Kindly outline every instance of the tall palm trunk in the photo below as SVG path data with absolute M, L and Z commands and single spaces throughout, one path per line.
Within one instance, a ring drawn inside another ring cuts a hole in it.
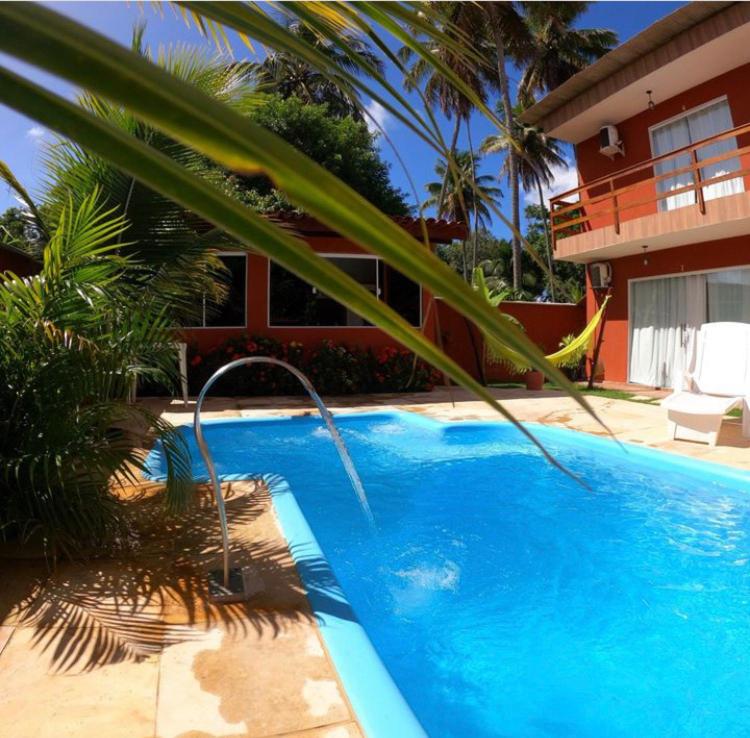
M 477 246 L 479 222 L 478 208 L 479 202 L 479 196 L 476 185 L 476 165 L 471 134 L 470 122 L 467 118 L 466 124 L 472 174 L 472 191 L 473 215 L 474 225 L 472 235 L 472 246 L 470 267 L 468 271 L 469 275 L 473 274 L 474 269 L 477 261 Z
M 548 223 L 548 219 L 545 214 L 545 208 L 543 190 L 541 180 L 538 175 L 535 178 L 537 186 L 545 238 L 545 242 L 549 274 L 549 281 L 550 293 L 553 303 L 555 300 L 555 293 L 553 263 L 551 242 Z
M 442 218 L 443 212 L 444 202 L 448 179 L 451 175 L 451 161 L 455 155 L 456 151 L 461 122 L 461 116 L 457 113 L 452 136 L 449 152 L 449 156 L 446 161 L 446 166 L 441 188 L 440 194 L 437 205 L 437 218 Z
M 519 185 L 517 157 L 512 145 L 508 152 L 508 169 L 511 192 L 511 204 L 513 229 L 512 240 L 512 252 L 513 284 L 514 290 L 521 290 L 522 273 L 520 226 Z M 508 80 L 505 65 L 505 46 L 502 33 L 500 16 L 495 3 L 488 3 L 489 13 L 497 55 L 497 72 L 505 121 L 509 134 L 513 131 L 514 123 L 513 109 L 511 104 Z M 508 137 L 512 142 L 512 135 Z

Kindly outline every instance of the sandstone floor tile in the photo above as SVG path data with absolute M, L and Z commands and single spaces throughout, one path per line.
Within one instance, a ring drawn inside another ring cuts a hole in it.
M 68 670 L 60 670 L 58 649 L 41 647 L 34 641 L 34 628 L 17 628 L 0 659 L 2 682 L 0 689 L 0 735 L 10 725 L 12 730 L 3 734 L 9 738 L 61 738 L 70 736 L 78 738 L 147 738 L 153 734 L 158 670 L 158 660 L 150 659 L 138 663 L 127 660 L 115 661 L 89 671 L 81 670 L 89 661 L 88 654 L 97 648 L 97 634 L 81 632 L 76 647 L 78 655 Z
M 363 735 L 358 726 L 355 722 L 325 726 L 320 728 L 316 728 L 308 731 L 296 732 L 284 735 L 283 738 L 363 738 Z
M 280 628 L 265 627 L 259 632 L 239 634 L 217 628 L 209 632 L 203 640 L 169 647 L 162 656 L 157 714 L 157 738 L 179 738 L 191 730 L 218 736 L 246 735 L 251 738 L 290 733 L 337 723 L 345 723 L 353 719 L 334 670 L 320 644 L 316 627 L 307 623 L 293 623 Z

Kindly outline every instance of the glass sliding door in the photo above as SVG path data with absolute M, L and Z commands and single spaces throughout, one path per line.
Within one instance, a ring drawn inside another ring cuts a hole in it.
M 750 266 L 689 275 L 631 281 L 629 311 L 630 317 L 629 382 L 660 387 L 672 387 L 679 374 L 690 368 L 696 334 L 701 325 L 707 322 L 739 322 L 750 323 Z
M 706 278 L 703 274 L 680 277 L 672 277 L 631 282 L 630 301 L 630 335 L 629 382 L 657 387 L 672 387 L 679 374 L 688 368 L 697 331 L 706 319 Z
M 707 322 L 741 322 L 750 323 L 750 268 L 742 268 L 709 273 L 707 277 Z

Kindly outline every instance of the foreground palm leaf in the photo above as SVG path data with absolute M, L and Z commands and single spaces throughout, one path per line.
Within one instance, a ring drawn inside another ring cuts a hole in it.
M 543 358 L 543 354 L 516 330 L 510 329 L 489 307 L 475 297 L 474 292 L 434 255 L 422 248 L 396 224 L 329 173 L 271 133 L 111 41 L 43 7 L 10 3 L 0 6 L 0 17 L 5 20 L 6 32 L 0 40 L 0 48 L 27 61 L 72 80 L 131 109 L 146 120 L 231 169 L 244 173 L 264 171 L 295 203 L 342 234 L 370 250 L 441 297 L 491 335 L 504 342 L 574 395 L 577 390 Z M 23 99 L 3 93 L 5 102 L 16 108 L 24 104 Z M 67 130 L 64 134 L 77 139 L 75 130 Z M 327 293 L 339 298 L 328 286 Z
M 132 110 L 136 115 L 225 166 L 243 173 L 263 171 L 299 206 L 414 279 L 472 320 L 482 331 L 518 353 L 569 392 L 590 412 L 590 408 L 572 384 L 544 359 L 540 351 L 503 319 L 435 256 L 341 182 L 276 137 L 116 44 L 45 8 L 11 3 L 0 6 L 5 29 L 0 45 L 7 52 L 75 82 Z M 480 385 L 422 336 L 360 286 L 287 233 L 225 197 L 222 193 L 123 133 L 93 119 L 75 105 L 5 70 L 0 95 L 3 101 L 105 157 L 140 180 L 203 217 L 245 245 L 262 252 L 376 324 L 438 368 L 488 401 L 506 417 L 510 417 Z

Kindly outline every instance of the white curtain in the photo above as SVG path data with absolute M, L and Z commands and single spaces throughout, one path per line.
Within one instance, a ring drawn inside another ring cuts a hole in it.
M 684 117 L 671 123 L 658 127 L 652 131 L 652 146 L 654 156 L 659 156 L 684 147 L 691 143 L 689 125 Z M 689 185 L 693 182 L 692 175 L 689 171 L 675 176 L 662 179 L 657 182 L 657 193 L 665 193 Z M 661 199 L 658 206 L 661 211 L 670 210 L 695 203 L 695 194 L 691 190 L 672 197 Z M 691 160 L 690 154 L 683 154 L 659 163 L 654 166 L 655 175 L 661 175 L 689 165 Z
M 662 155 L 733 128 L 730 109 L 726 100 L 722 100 L 652 130 L 652 147 L 654 156 Z M 704 200 L 709 200 L 744 191 L 741 177 L 703 187 Z M 701 177 L 703 181 L 739 170 L 739 160 L 735 157 L 701 168 Z M 708 159 L 736 149 L 736 139 L 732 137 L 698 149 L 696 153 L 699 161 Z M 657 192 L 668 192 L 694 183 L 691 171 L 660 180 L 657 184 Z M 695 192 L 691 191 L 660 200 L 659 210 L 670 210 L 696 203 Z M 691 161 L 691 155 L 687 153 L 653 166 L 656 175 L 664 174 L 689 165 Z
M 706 275 L 692 275 L 691 276 L 654 279 L 633 282 L 631 287 L 629 381 L 650 386 L 663 387 L 672 387 L 679 374 L 688 369 L 692 357 L 695 338 L 697 331 L 706 318 Z
M 707 288 L 708 322 L 720 322 L 725 321 L 750 323 L 750 269 L 734 269 L 707 274 Z
M 713 105 L 703 108 L 687 117 L 690 134 L 691 142 L 696 142 L 730 129 L 733 127 L 730 110 L 726 101 L 721 101 Z M 709 200 L 738 193 L 743 191 L 743 183 L 741 178 L 738 178 L 703 187 L 704 199 Z M 740 170 L 739 158 L 733 157 L 704 167 L 700 171 L 702 180 L 704 181 Z M 735 136 L 709 145 L 696 150 L 698 161 L 709 159 L 729 152 L 737 148 Z

